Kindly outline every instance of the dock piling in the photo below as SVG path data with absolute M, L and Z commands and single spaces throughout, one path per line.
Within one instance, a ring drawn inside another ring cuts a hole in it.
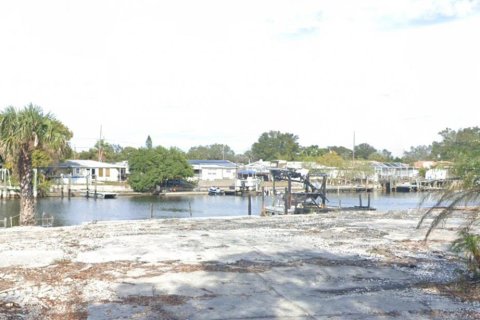
M 71 197 L 71 193 L 72 194 L 71 190 L 72 180 L 72 174 L 69 175 L 68 186 L 68 198 L 70 201 Z
M 262 186 L 261 190 L 262 194 L 262 202 L 260 215 L 263 215 L 265 211 L 265 187 Z

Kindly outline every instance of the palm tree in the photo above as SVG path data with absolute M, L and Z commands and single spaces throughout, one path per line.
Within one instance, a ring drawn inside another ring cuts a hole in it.
M 68 146 L 68 142 L 71 138 L 72 134 L 68 128 L 59 121 L 50 113 L 44 114 L 41 107 L 30 104 L 19 111 L 11 106 L 6 108 L 0 114 L 0 152 L 3 157 L 8 159 L 15 164 L 20 183 L 20 225 L 33 225 L 35 222 L 35 210 L 36 204 L 33 191 L 33 170 L 32 161 L 34 151 L 41 150 L 50 154 L 61 154 L 67 150 Z
M 420 228 L 427 218 L 433 217 L 429 227 L 425 236 L 425 242 L 433 230 L 446 220 L 463 205 L 468 205 L 468 208 L 463 208 L 464 224 L 459 227 L 459 238 L 452 243 L 452 247 L 453 251 L 464 254 L 467 259 L 467 263 L 469 267 L 476 275 L 480 275 L 480 235 L 475 234 L 475 230 L 474 226 L 480 221 L 480 157 L 476 156 L 460 158 L 455 166 L 455 171 L 463 180 L 457 184 L 454 184 L 436 197 L 432 195 L 427 195 L 422 202 L 432 196 L 436 198 L 436 202 L 434 206 L 427 210 L 422 216 L 416 228 Z

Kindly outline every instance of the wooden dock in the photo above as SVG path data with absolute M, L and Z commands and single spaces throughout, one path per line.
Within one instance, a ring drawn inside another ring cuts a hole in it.
M 82 194 L 80 195 L 87 198 L 102 199 L 114 199 L 117 197 L 117 193 L 109 192 L 82 191 L 80 194 Z

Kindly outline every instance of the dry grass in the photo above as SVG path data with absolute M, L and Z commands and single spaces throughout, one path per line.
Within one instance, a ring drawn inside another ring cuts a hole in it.
M 464 279 L 460 279 L 460 280 L 452 283 L 435 285 L 435 288 L 439 290 L 443 294 L 455 297 L 463 301 L 476 301 L 480 302 L 480 281 L 478 280 Z

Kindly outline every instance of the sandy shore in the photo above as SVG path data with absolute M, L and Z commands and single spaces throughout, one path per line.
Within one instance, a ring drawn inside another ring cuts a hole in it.
M 442 229 L 435 232 L 427 245 L 423 241 L 425 229 L 415 230 L 421 212 L 413 210 L 397 212 L 334 212 L 322 215 L 209 219 L 157 220 L 106 222 L 58 228 L 24 227 L 0 230 L 0 319 L 346 319 L 480 319 L 480 304 L 476 301 L 459 299 L 441 288 L 458 277 L 457 271 L 465 268 L 448 250 L 448 243 L 456 237 L 455 228 L 460 219 L 453 219 Z

